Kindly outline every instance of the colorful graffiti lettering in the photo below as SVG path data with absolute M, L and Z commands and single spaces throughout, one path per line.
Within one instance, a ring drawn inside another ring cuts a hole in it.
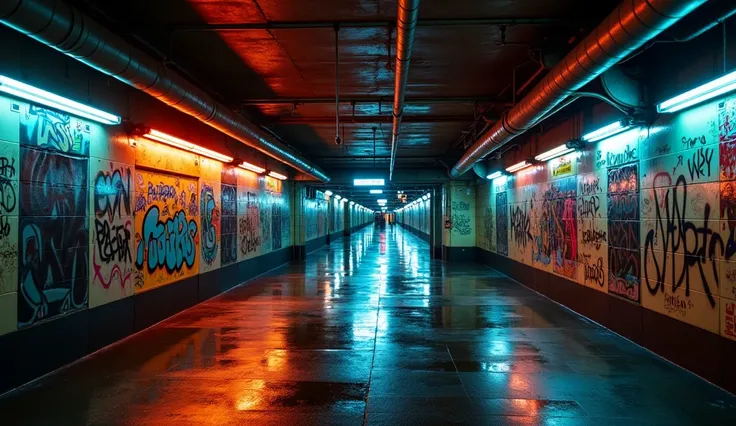
M 201 246 L 202 260 L 208 265 L 213 265 L 217 259 L 220 221 L 220 212 L 215 197 L 214 187 L 202 182 L 200 191 L 201 215 Z
M 137 247 L 136 267 L 141 270 L 145 265 L 149 274 L 163 268 L 170 273 L 180 270 L 185 267 L 193 268 L 196 257 L 196 247 L 195 238 L 198 232 L 197 223 L 192 219 L 187 219 L 185 211 L 181 210 L 174 214 L 172 218 L 162 220 L 158 206 L 153 206 L 146 213 L 143 219 L 143 227 Z
M 87 306 L 88 244 L 87 159 L 52 152 L 26 148 L 21 148 L 20 188 L 19 283 L 18 322 L 21 327 Z

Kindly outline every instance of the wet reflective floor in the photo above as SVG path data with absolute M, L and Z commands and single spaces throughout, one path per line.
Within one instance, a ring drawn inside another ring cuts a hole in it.
M 370 227 L 309 255 L 306 264 L 287 266 L 182 313 L 154 327 L 0 399 L 0 425 L 295 425 L 548 424 L 552 425 L 735 424 L 735 397 L 525 288 L 492 269 L 477 264 L 446 264 L 430 259 L 427 243 L 397 227 L 382 230 Z

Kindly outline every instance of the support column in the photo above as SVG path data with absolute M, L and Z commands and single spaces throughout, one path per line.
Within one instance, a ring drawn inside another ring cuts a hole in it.
M 429 221 L 430 219 L 430 239 L 429 241 L 430 245 L 431 257 L 437 259 L 443 259 L 443 240 L 444 232 L 443 209 L 445 201 L 445 185 L 441 185 L 433 188 L 431 192 L 430 213 Z
M 296 183 L 292 188 L 292 194 L 291 192 L 293 211 L 291 217 L 291 221 L 293 244 L 293 251 L 292 256 L 293 260 L 302 261 L 306 260 L 306 232 L 304 207 L 305 185 L 301 183 Z

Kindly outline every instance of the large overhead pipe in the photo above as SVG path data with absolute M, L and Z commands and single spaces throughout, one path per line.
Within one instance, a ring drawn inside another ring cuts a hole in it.
M 464 154 L 451 171 L 451 176 L 456 178 L 464 174 L 478 161 L 535 125 L 549 112 L 574 92 L 601 74 L 706 1 L 703 0 L 624 0 L 610 15 L 583 40 L 532 89 L 519 103 L 506 112 L 496 124 L 482 135 Z
M 231 137 L 264 153 L 306 174 L 325 182 L 331 180 L 326 174 L 298 153 L 241 116 L 214 100 L 207 93 L 107 29 L 62 0 L 2 0 L 0 4 L 0 22 L 33 38 L 71 57 L 148 94 L 186 114 L 191 116 Z
M 396 153 L 398 148 L 400 130 L 407 84 L 409 67 L 415 32 L 418 20 L 418 14 L 419 0 L 398 0 L 396 62 L 394 92 L 393 116 L 391 157 L 390 165 L 389 180 L 392 179 L 395 162 Z

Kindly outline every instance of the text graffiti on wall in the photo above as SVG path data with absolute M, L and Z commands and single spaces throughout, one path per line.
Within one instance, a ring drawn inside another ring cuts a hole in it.
M 201 186 L 200 196 L 201 246 L 202 260 L 208 265 L 213 265 L 216 260 L 218 252 L 218 247 L 220 220 L 220 213 L 215 198 L 214 188 L 210 185 L 203 182 Z
M 507 193 L 503 191 L 496 194 L 496 221 L 497 225 L 496 242 L 497 251 L 503 255 L 508 255 L 508 216 Z
M 109 289 L 113 283 L 124 291 L 131 279 L 131 272 L 129 268 L 133 262 L 130 244 L 133 230 L 133 225 L 131 213 L 131 171 L 129 167 L 118 167 L 111 163 L 108 171 L 102 170 L 96 174 L 94 186 L 94 202 L 95 216 L 94 225 L 95 247 L 92 261 L 94 274 L 92 284 L 99 282 L 104 289 Z
M 255 193 L 247 192 L 246 197 L 246 213 L 244 217 L 239 218 L 239 224 L 240 246 L 241 253 L 246 255 L 254 252 L 261 246 L 260 227 L 260 217 L 257 196 Z
M 523 252 L 526 248 L 528 242 L 532 240 L 531 227 L 531 219 L 525 204 L 523 210 L 518 204 L 513 210 L 511 217 L 511 229 L 513 240 L 517 247 L 519 249 Z
M 609 293 L 615 294 L 635 302 L 640 302 L 640 260 L 639 221 L 638 165 L 631 165 L 608 170 L 608 231 L 609 255 Z
M 20 127 L 21 144 L 70 154 L 89 155 L 89 125 L 66 114 L 33 105 L 29 105 L 21 114 Z
M 135 265 L 137 270 L 134 282 L 136 292 L 171 283 L 186 277 L 196 275 L 199 271 L 199 258 L 198 254 L 200 241 L 198 192 L 196 180 L 159 173 L 137 171 L 136 184 L 140 192 L 146 192 L 146 211 L 135 215 L 135 248 L 136 256 Z
M 29 325 L 37 321 L 86 307 L 88 299 L 87 283 L 88 269 L 88 194 L 87 159 L 22 147 L 20 152 L 21 156 L 20 216 L 19 285 L 18 318 L 19 326 Z M 29 144 L 27 140 L 21 139 L 21 144 Z
M 224 266 L 237 262 L 237 190 L 235 185 L 226 184 L 222 183 L 221 188 L 222 211 L 221 220 L 221 264 Z

